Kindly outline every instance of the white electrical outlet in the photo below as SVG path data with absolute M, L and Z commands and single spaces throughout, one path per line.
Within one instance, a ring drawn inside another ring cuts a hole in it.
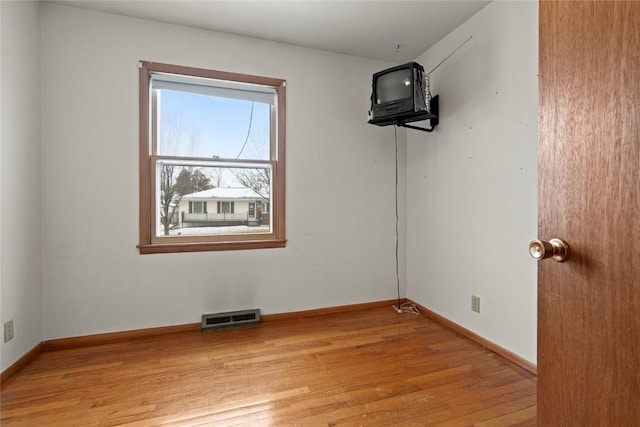
M 14 338 L 14 326 L 13 319 L 10 320 L 4 323 L 4 341 L 5 343 L 9 341 Z
M 473 295 L 472 296 L 471 307 L 472 311 L 479 313 L 480 313 L 480 297 Z

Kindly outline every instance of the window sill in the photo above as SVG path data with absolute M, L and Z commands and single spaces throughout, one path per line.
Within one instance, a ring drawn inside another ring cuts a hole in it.
M 137 246 L 141 254 L 171 253 L 190 252 L 219 251 L 257 249 L 280 248 L 286 247 L 286 239 L 278 239 L 274 240 L 233 241 L 216 242 L 188 243 L 143 244 Z

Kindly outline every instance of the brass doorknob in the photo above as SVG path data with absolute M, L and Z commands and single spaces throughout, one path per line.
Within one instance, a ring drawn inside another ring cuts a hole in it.
M 569 254 L 569 246 L 566 241 L 558 238 L 554 238 L 549 241 L 535 240 L 531 241 L 529 248 L 530 255 L 537 260 L 541 260 L 551 258 L 555 261 L 562 262 L 568 258 Z

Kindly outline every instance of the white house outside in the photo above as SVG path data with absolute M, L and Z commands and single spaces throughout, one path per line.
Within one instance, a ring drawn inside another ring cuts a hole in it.
M 245 225 L 249 226 L 270 225 L 270 200 L 251 189 L 243 187 L 220 187 L 189 194 L 183 196 L 178 207 L 179 228 Z

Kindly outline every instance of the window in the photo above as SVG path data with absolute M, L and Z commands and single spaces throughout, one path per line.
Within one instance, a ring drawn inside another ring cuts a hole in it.
M 153 253 L 284 247 L 285 243 L 285 162 L 285 80 L 147 62 L 140 62 L 140 238 L 139 249 L 142 254 Z M 257 203 L 263 210 L 256 210 Z
M 222 213 L 232 213 L 231 206 L 231 202 L 221 202 L 220 204 Z
M 205 206 L 206 202 L 198 201 L 193 201 L 192 204 L 190 211 L 190 213 L 205 213 L 204 204 Z

